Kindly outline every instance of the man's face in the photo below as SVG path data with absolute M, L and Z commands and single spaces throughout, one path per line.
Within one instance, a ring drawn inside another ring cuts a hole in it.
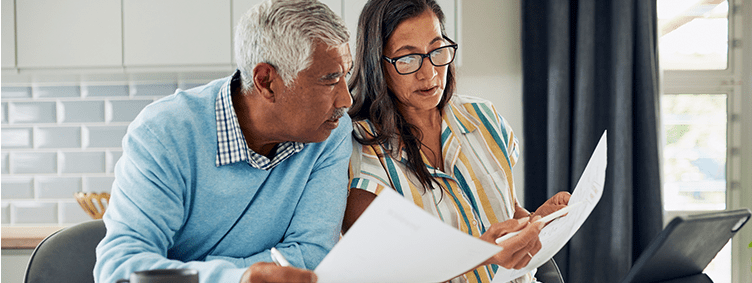
M 321 142 L 327 139 L 332 130 L 338 126 L 340 117 L 346 113 L 346 109 L 352 105 L 352 99 L 347 87 L 346 76 L 352 67 L 352 58 L 350 54 L 349 44 L 330 47 L 323 43 L 317 43 L 312 58 L 312 63 L 310 67 L 300 72 L 297 77 L 289 88 L 283 87 L 282 93 L 277 96 L 280 107 L 280 121 L 283 126 L 280 132 L 283 140 L 302 142 Z

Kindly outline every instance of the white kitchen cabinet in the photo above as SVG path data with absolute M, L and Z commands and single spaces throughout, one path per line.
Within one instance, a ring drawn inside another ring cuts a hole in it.
M 241 17 L 251 8 L 260 3 L 264 0 L 232 0 L 232 25 L 233 39 L 234 37 L 234 29 Z
M 232 35 L 233 39 L 232 42 L 233 46 L 232 47 L 233 54 L 232 61 L 235 65 L 234 48 L 234 39 L 235 27 L 239 21 L 242 16 L 244 16 L 247 11 L 254 6 L 263 1 L 264 0 L 232 0 Z M 342 17 L 342 1 L 352 1 L 350 0 L 321 0 L 319 1 L 325 4 L 334 12 L 338 15 Z
M 357 33 L 358 20 L 363 8 L 368 0 L 343 0 L 343 7 L 344 19 L 351 34 L 350 47 L 351 45 L 351 51 L 354 52 Z M 436 0 L 445 16 L 445 24 L 446 35 L 457 43 L 459 40 L 459 36 L 457 32 L 458 28 L 456 23 L 458 22 L 457 17 L 457 2 L 454 0 Z
M 2 0 L 2 23 L 1 21 L 2 29 L 2 53 L 1 58 L 2 64 L 2 68 L 11 68 L 15 67 L 16 60 L 15 56 L 15 6 L 13 0 Z
M 232 14 L 233 32 L 235 26 L 243 15 L 251 8 L 257 4 L 264 1 L 262 0 L 233 0 L 232 3 L 233 10 Z M 325 4 L 334 12 L 338 15 L 342 15 L 342 0 L 318 0 Z M 351 1 L 349 0 L 343 0 L 346 1 Z
M 361 12 L 367 1 L 368 0 L 346 0 L 343 4 L 343 11 L 344 15 L 343 18 L 350 33 L 350 45 L 351 53 L 354 60 L 355 58 L 355 52 L 357 32 L 358 20 Z
M 121 0 L 25 0 L 16 2 L 17 62 L 18 68 L 53 67 L 102 67 L 121 66 L 122 62 L 121 6 Z M 7 3 L 3 1 L 3 11 Z M 5 29 L 5 19 L 3 19 L 3 29 Z M 3 41 L 5 41 L 5 31 L 3 31 Z M 4 49 L 3 54 L 3 62 L 6 55 Z
M 231 46 L 232 22 L 230 0 L 123 0 L 123 40 L 124 44 L 123 59 L 125 67 L 164 66 L 228 65 L 231 61 Z

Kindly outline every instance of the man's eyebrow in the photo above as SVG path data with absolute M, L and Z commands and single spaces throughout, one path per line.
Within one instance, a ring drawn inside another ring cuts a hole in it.
M 323 76 L 319 78 L 319 81 L 329 81 L 337 79 L 345 75 L 347 73 L 339 72 L 333 72 L 335 73 L 330 73 Z M 348 69 L 348 72 L 352 71 L 353 67 L 351 64 L 349 71 Z
M 319 78 L 319 81 L 327 81 L 334 80 L 344 75 L 344 73 L 340 72 L 333 72 L 335 73 L 330 73 L 323 76 Z

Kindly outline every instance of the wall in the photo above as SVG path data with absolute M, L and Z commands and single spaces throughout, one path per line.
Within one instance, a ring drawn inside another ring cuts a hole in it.
M 198 84 L 175 81 L 160 81 L 156 82 L 109 82 L 105 84 L 45 85 L 33 84 L 29 86 L 2 83 L 2 225 L 65 225 L 90 220 L 73 197 L 74 192 L 109 192 L 114 178 L 113 170 L 115 163 L 122 154 L 121 143 L 128 124 L 140 112 L 143 107 L 157 99 L 173 92 L 179 87 L 188 88 Z
M 520 1 L 498 1 L 462 0 L 461 11 L 461 40 L 459 50 L 461 50 L 461 65 L 458 69 L 458 93 L 481 97 L 493 102 L 498 112 L 510 122 L 521 144 L 523 143 L 522 86 Z M 522 148 L 520 161 L 514 168 L 514 174 L 517 196 L 520 203 L 524 203 L 523 187 L 524 189 L 523 170 L 526 151 Z
M 25 83 L 21 78 L 8 82 L 4 75 L 2 87 L 2 203 L 2 225 L 26 226 L 31 225 L 68 225 L 90 219 L 73 199 L 73 192 L 107 192 L 114 178 L 113 166 L 121 154 L 120 141 L 130 120 L 148 103 L 173 92 L 175 88 L 187 88 L 208 81 L 211 76 L 220 77 L 225 73 L 200 74 L 193 76 L 167 76 L 156 74 L 90 76 L 86 78 L 65 75 L 65 71 L 58 71 L 64 74 L 37 74 L 24 78 L 35 83 Z M 458 9 L 460 36 L 459 40 L 461 54 L 458 63 L 458 93 L 482 97 L 492 101 L 503 116 L 510 121 L 522 143 L 521 85 L 519 3 L 515 1 L 500 1 L 462 0 Z M 522 175 L 524 152 L 522 161 L 515 168 L 516 184 L 521 203 Z M 71 76 L 76 83 L 40 83 L 37 81 L 70 81 Z
M 219 73 L 189 76 L 156 74 L 124 75 L 88 75 L 97 84 L 39 84 L 8 82 L 3 75 L 1 102 L 2 152 L 1 174 L 2 184 L 2 226 L 68 225 L 90 219 L 78 206 L 72 196 L 75 191 L 108 191 L 113 178 L 112 169 L 121 152 L 119 142 L 130 119 L 147 103 L 173 92 L 175 88 L 187 88 L 224 75 Z M 498 111 L 511 123 L 522 143 L 522 125 L 521 92 L 522 78 L 520 44 L 519 1 L 458 0 L 460 58 L 458 70 L 458 93 L 480 97 L 493 101 Z M 22 278 L 23 269 L 9 267 L 24 267 L 30 251 L 2 251 L 2 281 L 17 282 Z M 61 81 L 87 81 L 87 78 L 68 74 L 63 70 L 60 75 L 44 73 L 29 77 L 28 80 Z M 514 171 L 519 199 L 522 204 L 524 149 L 523 156 Z

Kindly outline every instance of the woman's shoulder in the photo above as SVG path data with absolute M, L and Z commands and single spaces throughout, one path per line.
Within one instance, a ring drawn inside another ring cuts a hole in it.
M 496 110 L 492 102 L 483 98 L 472 96 L 454 94 L 450 102 L 451 109 L 456 115 L 469 116 L 478 119 L 483 118 L 480 116 L 487 116 L 486 118 L 493 120 L 497 119 L 499 115 Z
M 488 107 L 493 107 L 493 106 L 492 102 L 486 99 L 474 96 L 455 94 L 452 97 L 451 101 L 456 105 L 476 104 L 490 106 Z
M 472 117 L 474 121 L 476 119 L 480 125 L 484 123 L 481 121 L 486 121 L 499 127 L 511 129 L 511 127 L 501 113 L 498 113 L 492 102 L 483 98 L 472 96 L 454 94 L 451 100 L 452 109 L 457 116 L 459 114 L 466 117 Z
M 353 134 L 357 137 L 361 139 L 363 139 L 369 137 L 373 137 L 375 132 L 375 128 L 372 122 L 368 119 L 363 119 L 365 120 L 353 120 L 352 122 Z

